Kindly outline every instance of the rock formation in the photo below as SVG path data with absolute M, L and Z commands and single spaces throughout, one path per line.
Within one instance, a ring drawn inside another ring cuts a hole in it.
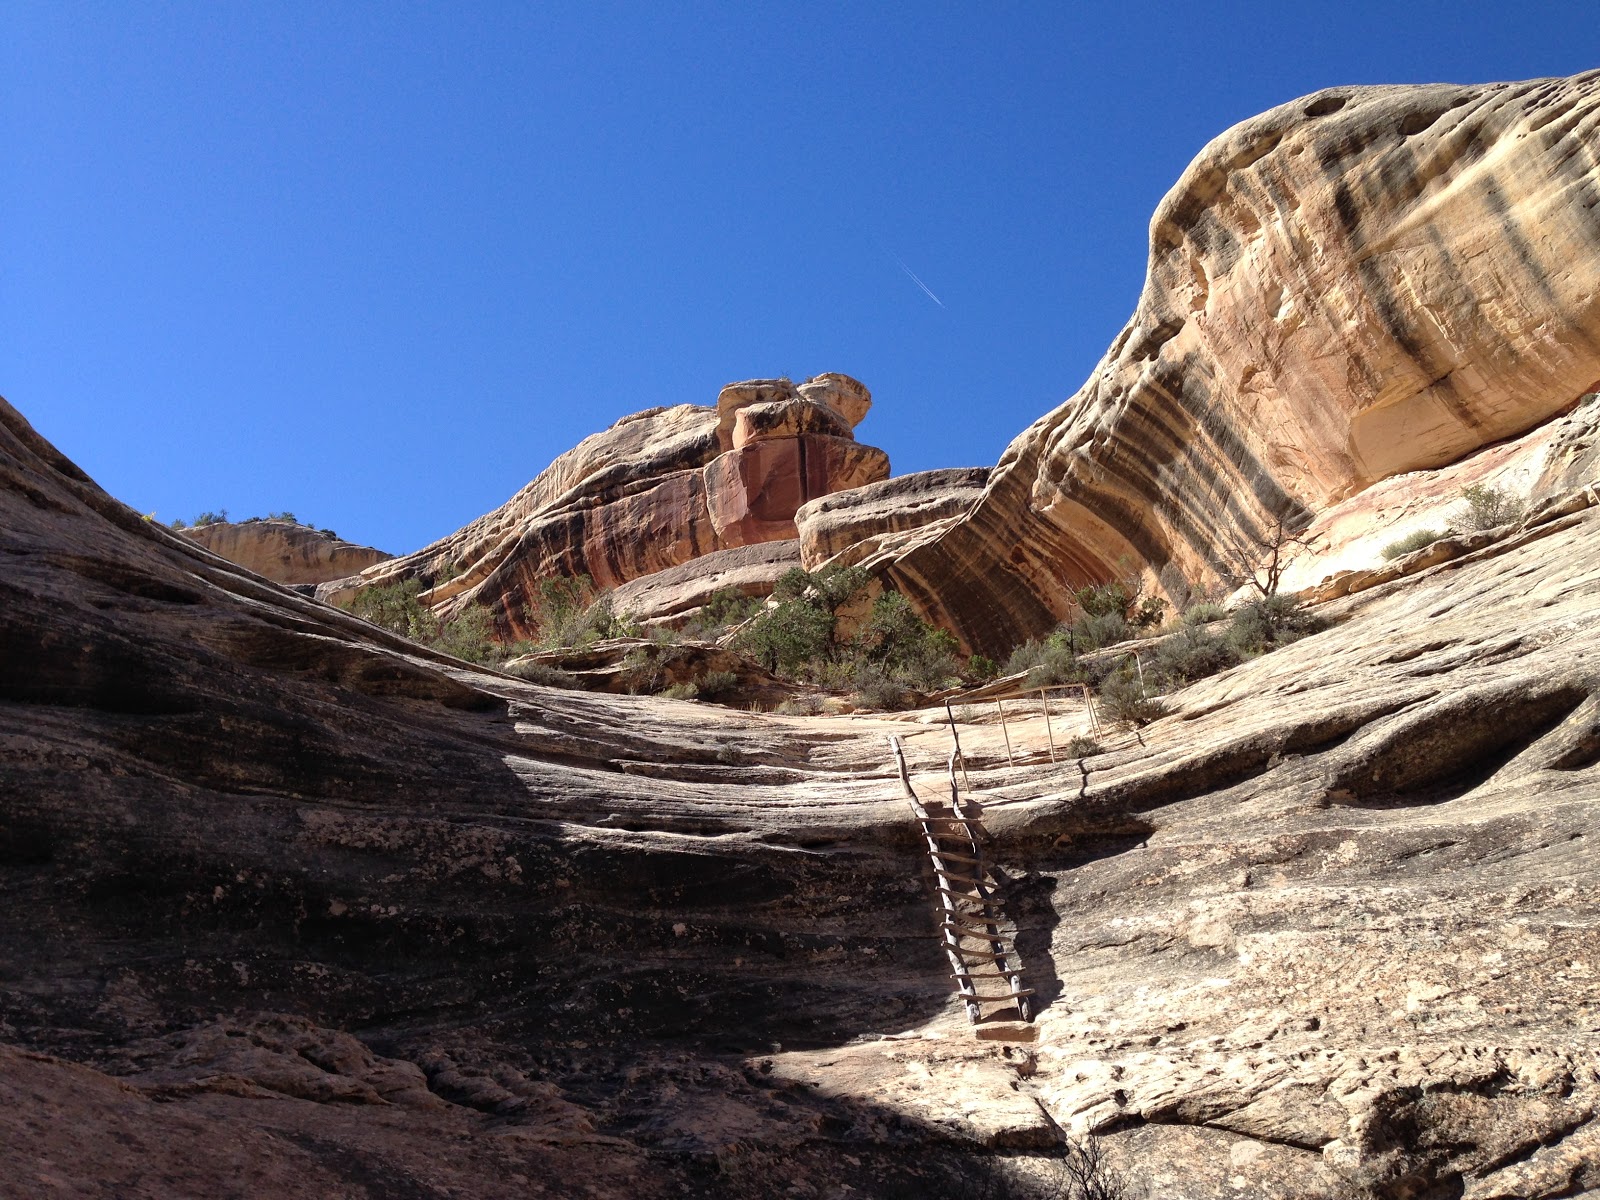
M 801 566 L 800 542 L 794 539 L 734 547 L 710 553 L 680 565 L 647 575 L 619 586 L 612 595 L 616 611 L 648 624 L 678 625 L 690 618 L 718 592 L 731 590 L 753 598 L 770 595 L 778 578 L 788 571 Z
M 915 473 L 864 486 L 809 502 L 796 514 L 802 560 L 807 570 L 815 570 L 827 564 L 853 565 L 895 543 L 895 535 L 927 530 L 936 523 L 946 525 L 963 516 L 979 500 L 990 473 L 988 468 L 952 468 Z
M 0 403 L 0 748 L 0 1176 L 22 1194 L 95 1189 L 131 1200 L 252 1191 L 283 1195 L 679 1196 L 767 1197 L 776 1177 L 795 1195 L 980 1194 L 1040 1166 L 1058 1131 L 1102 1130 L 1114 1159 L 1151 1195 L 1178 1200 L 1432 1196 L 1554 1198 L 1600 1187 L 1600 862 L 1588 847 L 1600 833 L 1600 511 L 1589 492 L 1546 510 L 1525 533 L 1325 607 L 1334 628 L 1175 694 L 1173 716 L 1056 766 L 1039 731 L 1013 715 L 1014 766 L 995 727 L 967 723 L 961 737 L 1039 1009 L 1031 1044 L 974 1038 L 946 977 L 915 837 L 883 735 L 905 737 L 917 784 L 943 788 L 949 737 L 940 726 L 859 718 L 784 718 L 642 698 L 551 691 L 445 659 L 224 562 L 115 502 Z
M 1220 549 L 1233 535 L 1256 536 L 1277 516 L 1300 522 L 1388 476 L 1442 465 L 1559 415 L 1600 379 L 1600 71 L 1572 77 L 1493 86 L 1336 87 L 1273 109 L 1224 133 L 1201 152 L 1154 214 L 1147 281 L 1134 316 L 1079 393 L 1019 436 L 1003 455 L 984 496 L 966 518 L 873 560 L 881 574 L 974 648 L 999 652 L 1065 616 L 1069 588 L 1135 569 L 1212 584 L 1226 572 Z
M 216 522 L 182 529 L 181 534 L 207 549 L 270 580 L 287 585 L 314 585 L 347 577 L 393 557 L 381 551 L 342 540 L 334 534 L 282 519 L 254 519 L 241 522 Z
M 867 388 L 846 376 L 829 373 L 797 386 L 786 379 L 749 381 L 725 386 L 715 408 L 687 405 L 653 409 L 629 416 L 565 453 L 505 505 L 424 549 L 364 572 L 362 579 L 328 593 L 416 578 L 425 583 L 424 599 L 445 613 L 473 603 L 488 606 L 505 632 L 521 635 L 524 607 L 539 579 L 587 574 L 602 588 L 614 587 L 725 549 L 796 539 L 795 512 L 810 499 L 888 477 L 889 463 L 883 451 L 855 442 L 852 431 L 871 405 Z

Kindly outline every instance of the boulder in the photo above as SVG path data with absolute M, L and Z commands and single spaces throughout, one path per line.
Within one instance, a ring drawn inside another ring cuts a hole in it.
M 680 625 L 691 617 L 718 592 L 733 590 L 754 598 L 770 595 L 778 579 L 786 572 L 801 566 L 800 542 L 794 539 L 739 546 L 712 552 L 681 565 L 648 575 L 619 586 L 612 595 L 616 611 L 647 624 Z
M 815 376 L 796 388 L 801 397 L 826 405 L 841 415 L 852 430 L 864 419 L 871 405 L 871 394 L 865 386 L 855 379 L 839 373 L 828 372 Z

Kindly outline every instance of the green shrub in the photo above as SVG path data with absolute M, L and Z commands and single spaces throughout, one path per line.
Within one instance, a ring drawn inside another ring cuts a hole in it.
M 1454 526 L 1470 532 L 1489 530 L 1520 520 L 1526 510 L 1526 502 L 1507 489 L 1480 484 L 1466 487 L 1461 492 L 1462 505 L 1453 518 Z
M 733 671 L 720 670 L 707 672 L 696 681 L 699 698 L 714 701 L 733 693 L 739 686 L 739 676 Z
M 1178 687 L 1223 671 L 1241 662 L 1239 650 L 1223 637 L 1215 636 L 1199 626 L 1186 626 L 1160 643 L 1154 654 L 1153 672 L 1165 687 Z
M 935 691 L 960 678 L 960 670 L 956 655 L 957 646 L 953 636 L 921 620 L 904 595 L 888 591 L 876 599 L 859 635 L 851 648 L 855 657 L 880 665 L 899 682 L 910 688 L 925 692 Z
M 1246 604 L 1235 612 L 1226 639 L 1241 655 L 1257 655 L 1290 643 L 1325 628 L 1326 622 L 1311 613 L 1292 596 L 1274 595 Z
M 1030 670 L 1044 660 L 1045 645 L 1039 641 L 1030 639 L 1012 650 L 1001 669 L 1005 677 Z
M 265 520 L 282 521 L 300 525 L 301 523 L 293 512 L 287 511 L 281 511 L 277 512 L 269 512 Z
M 494 641 L 492 620 L 487 610 L 475 604 L 449 620 L 441 620 L 420 600 L 421 582 L 410 578 L 393 584 L 362 589 L 349 605 L 353 614 L 418 643 L 471 663 L 489 663 L 506 657 L 505 651 Z
M 1036 662 L 1028 668 L 1027 684 L 1035 688 L 1078 682 L 1084 678 L 1080 664 L 1066 642 L 1053 637 L 1042 646 Z
M 686 681 L 672 684 L 659 694 L 667 698 L 682 700 L 694 700 L 700 697 L 700 690 L 694 682 Z
M 228 511 L 224 508 L 214 512 L 209 510 L 201 513 L 192 521 L 192 526 L 196 528 L 212 524 L 227 523 L 229 519 Z
M 741 632 L 737 646 L 772 672 L 799 677 L 807 666 L 830 655 L 834 648 L 834 614 L 800 597 L 790 597 L 762 613 Z
M 867 662 L 859 666 L 855 674 L 855 692 L 862 707 L 886 711 L 894 711 L 907 707 L 911 699 L 907 688 L 895 678 L 882 664 Z
M 663 647 L 654 644 L 631 648 L 624 656 L 619 665 L 621 680 L 630 694 L 657 694 L 665 685 L 665 665 Z
M 1124 664 L 1105 679 L 1100 687 L 1099 700 L 1102 713 L 1111 720 L 1137 726 L 1146 725 L 1166 714 L 1167 706 L 1141 682 L 1137 668 L 1130 664 Z
M 1183 613 L 1182 620 L 1185 625 L 1192 626 L 1206 624 L 1228 617 L 1228 610 L 1221 605 L 1208 602 L 1201 602 L 1191 606 Z
M 993 660 L 981 654 L 975 654 L 970 656 L 966 665 L 966 673 L 968 677 L 978 682 L 985 682 L 996 677 L 999 669 Z
M 1393 560 L 1432 544 L 1447 535 L 1447 530 L 1418 529 L 1386 545 L 1381 552 L 1383 558 L 1387 561 Z
M 638 627 L 616 617 L 610 593 L 597 591 L 589 575 L 580 574 L 576 576 L 547 578 L 539 581 L 531 598 L 524 608 L 524 622 L 533 633 L 533 640 L 541 649 L 584 648 L 602 639 L 630 635 Z
M 1128 640 L 1134 635 L 1125 617 L 1118 613 L 1086 614 L 1074 620 L 1070 628 L 1074 650 L 1080 654 L 1114 645 Z
M 1079 589 L 1073 594 L 1075 600 L 1084 615 L 1092 617 L 1114 615 L 1123 619 L 1138 596 L 1130 584 L 1120 581 L 1110 583 L 1090 585 Z
M 1068 756 L 1076 758 L 1086 758 L 1100 753 L 1102 749 L 1099 743 L 1091 738 L 1080 736 L 1074 736 L 1067 743 L 1065 748 Z
M 528 661 L 508 665 L 503 669 L 508 673 L 525 681 L 539 685 L 569 689 L 576 689 L 581 687 L 580 681 L 574 675 L 547 664 L 535 661 Z
M 432 644 L 437 649 L 469 663 L 486 663 L 501 657 L 500 648 L 494 641 L 492 620 L 487 610 L 480 606 L 473 605 L 449 621 L 437 622 Z
M 820 696 L 808 693 L 795 696 L 780 703 L 776 710 L 780 715 L 803 716 L 818 715 L 824 711 L 824 702 Z

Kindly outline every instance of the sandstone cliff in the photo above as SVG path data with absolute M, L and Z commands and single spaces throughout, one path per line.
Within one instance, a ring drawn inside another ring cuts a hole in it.
M 505 633 L 522 634 L 523 607 L 541 578 L 586 574 L 605 589 L 677 566 L 719 550 L 796 539 L 795 512 L 810 499 L 886 478 L 890 469 L 885 453 L 854 441 L 853 430 L 871 406 L 867 388 L 846 376 L 829 372 L 797 386 L 787 379 L 748 381 L 725 386 L 715 407 L 681 405 L 633 414 L 565 453 L 505 505 L 420 551 L 367 570 L 358 586 L 380 585 L 412 577 L 424 581 L 426 601 L 445 613 L 473 603 L 488 606 Z
M 182 529 L 181 534 L 207 549 L 274 582 L 291 585 L 315 585 L 347 577 L 393 557 L 385 552 L 345 541 L 335 535 L 288 520 L 260 519 L 240 522 L 218 522 Z
M 1203 150 L 1154 213 L 1147 281 L 1135 314 L 1081 391 L 1014 440 L 970 515 L 873 560 L 883 575 L 976 649 L 1003 650 L 1065 616 L 1068 588 L 1135 568 L 1212 584 L 1226 569 L 1220 549 L 1234 534 L 1255 535 L 1280 516 L 1299 522 L 1387 477 L 1449 463 L 1560 414 L 1600 381 L 1600 71 L 1572 77 L 1492 86 L 1336 87 L 1281 106 L 1225 132 Z

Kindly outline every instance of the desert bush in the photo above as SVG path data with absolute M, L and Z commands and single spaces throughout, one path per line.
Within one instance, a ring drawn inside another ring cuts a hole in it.
M 1248 603 L 1235 612 L 1226 639 L 1241 655 L 1258 655 L 1300 639 L 1326 627 L 1326 623 L 1291 596 L 1273 595 Z
M 1066 752 L 1069 757 L 1082 758 L 1092 756 L 1101 752 L 1101 745 L 1092 738 L 1081 736 L 1074 736 L 1066 743 Z
M 1446 530 L 1418 529 L 1388 544 L 1382 549 L 1382 557 L 1388 562 L 1432 544 L 1447 535 Z
M 1481 484 L 1465 487 L 1461 493 L 1462 506 L 1455 511 L 1452 521 L 1454 527 L 1470 532 L 1493 529 L 1520 520 L 1526 510 L 1526 502 L 1508 489 Z
M 710 640 L 725 630 L 749 620 L 764 608 L 764 603 L 760 598 L 747 595 L 736 588 L 729 587 L 716 591 L 683 627 L 682 632 L 687 637 L 698 640 Z
M 1030 639 L 1012 650 L 1001 668 L 1002 675 L 1008 676 L 1029 670 L 1044 660 L 1045 644 L 1035 639 Z
M 436 629 L 431 642 L 434 648 L 467 662 L 486 663 L 502 658 L 501 648 L 493 641 L 493 625 L 489 612 L 481 606 L 473 605 L 448 621 L 436 621 Z
M 624 656 L 619 665 L 619 671 L 622 682 L 630 694 L 657 694 L 665 684 L 665 665 L 663 648 L 655 643 L 631 648 Z
M 1223 605 L 1207 602 L 1201 602 L 1193 605 L 1182 614 L 1182 623 L 1189 626 L 1203 625 L 1227 617 L 1228 611 Z
M 820 606 L 809 602 L 804 597 L 790 597 L 761 614 L 739 635 L 737 646 L 771 671 L 793 676 L 800 676 L 809 665 L 828 657 L 834 648 L 834 615 Z
M 1086 612 L 1071 623 L 1070 630 L 1073 650 L 1080 654 L 1129 640 L 1133 635 L 1132 627 L 1123 615 L 1116 613 L 1091 614 Z
M 694 700 L 700 698 L 700 690 L 696 683 L 688 681 L 683 681 L 669 686 L 658 694 L 668 698 L 682 700 Z
M 808 693 L 795 696 L 780 703 L 776 710 L 781 715 L 811 716 L 821 714 L 824 710 L 824 701 L 820 696 Z
M 907 687 L 894 677 L 883 664 L 872 662 L 861 663 L 855 673 L 854 690 L 862 707 L 886 711 L 894 711 L 906 707 L 911 699 Z
M 1053 637 L 1043 645 L 1036 662 L 1028 668 L 1027 682 L 1030 687 L 1038 688 L 1081 681 L 1084 677 L 1080 664 L 1065 640 Z
M 725 697 L 735 691 L 739 685 L 739 677 L 735 672 L 724 670 L 708 671 L 696 681 L 697 690 L 700 698 L 712 701 Z
M 438 619 L 419 599 L 421 584 L 415 578 L 391 584 L 361 589 L 351 602 L 350 611 L 357 616 L 414 641 L 430 644 L 438 631 Z
M 582 648 L 602 639 L 628 635 L 637 631 L 637 627 L 615 616 L 610 593 L 597 590 L 588 574 L 567 577 L 554 577 L 540 580 L 524 609 L 525 625 L 532 630 L 534 643 L 542 649 Z
M 572 674 L 536 660 L 510 664 L 503 668 L 506 672 L 525 681 L 539 685 L 570 689 L 576 689 L 581 687 L 579 680 Z
M 1146 725 L 1167 713 L 1166 705 L 1141 682 L 1136 666 L 1129 660 L 1107 677 L 1100 686 L 1099 701 L 1102 712 L 1111 720 L 1137 726 Z
M 269 512 L 264 519 L 268 520 L 289 522 L 295 524 L 302 524 L 293 512 L 287 511 L 278 511 L 276 512 Z
M 196 528 L 212 524 L 225 523 L 229 520 L 228 510 L 224 508 L 216 511 L 206 511 L 198 514 L 191 524 Z
M 441 620 L 420 600 L 421 582 L 415 578 L 391 584 L 364 589 L 357 593 L 350 605 L 353 614 L 418 643 L 472 663 L 490 663 L 507 657 L 507 651 L 494 641 L 492 619 L 486 609 L 474 605 L 449 620 Z
M 957 644 L 952 636 L 922 620 L 902 594 L 890 592 L 877 597 L 860 633 L 851 648 L 855 657 L 881 665 L 899 682 L 908 687 L 923 692 L 936 691 L 960 679 L 960 667 L 956 656 Z
M 1220 672 L 1240 663 L 1240 651 L 1223 637 L 1216 636 L 1197 626 L 1186 626 L 1160 643 L 1153 656 L 1153 672 L 1165 687 L 1177 687 Z
M 966 676 L 977 682 L 984 682 L 992 679 L 997 676 L 999 669 L 996 663 L 991 659 L 981 654 L 974 654 L 969 657 L 966 666 Z

